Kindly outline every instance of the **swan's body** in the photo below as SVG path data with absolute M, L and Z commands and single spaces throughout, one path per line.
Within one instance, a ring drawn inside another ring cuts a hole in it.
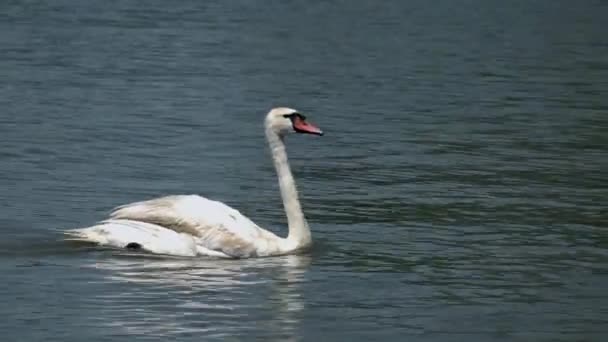
M 275 108 L 268 113 L 265 121 L 266 135 L 272 154 L 279 181 L 282 198 L 288 221 L 289 233 L 286 238 L 282 238 L 260 227 L 236 210 L 222 203 L 195 195 L 168 196 L 146 201 L 129 204 L 116 208 L 111 214 L 109 219 L 91 227 L 66 231 L 72 240 L 88 241 L 102 245 L 123 248 L 130 247 L 139 248 L 153 253 L 186 256 L 202 255 L 233 258 L 256 257 L 288 254 L 311 245 L 311 236 L 309 227 L 301 209 L 294 180 L 288 164 L 284 142 L 285 133 L 293 131 L 301 133 L 322 134 L 319 129 L 307 123 L 304 117 L 291 108 Z

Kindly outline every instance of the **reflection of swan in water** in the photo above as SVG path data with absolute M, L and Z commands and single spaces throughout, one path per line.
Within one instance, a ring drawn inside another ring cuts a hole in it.
M 282 238 L 269 231 L 261 228 L 239 212 L 222 203 L 194 195 L 186 196 L 171 196 L 130 204 L 117 208 L 111 215 L 110 219 L 92 227 L 66 231 L 71 239 L 91 242 L 121 248 L 140 248 L 153 253 L 185 256 L 204 255 L 237 258 L 288 254 L 309 246 L 311 242 L 311 233 L 301 208 L 294 180 L 288 162 L 284 142 L 286 134 L 292 132 L 322 135 L 321 130 L 306 121 L 305 117 L 291 108 L 275 108 L 268 113 L 265 120 L 265 130 L 277 173 L 289 230 L 287 238 Z
M 116 283 L 122 290 L 103 294 L 99 293 L 87 300 L 93 305 L 104 311 L 97 319 L 108 319 L 101 324 L 112 326 L 127 333 L 161 336 L 169 340 L 179 339 L 180 334 L 198 334 L 207 338 L 255 333 L 262 335 L 281 336 L 282 340 L 295 340 L 301 313 L 304 307 L 304 299 L 301 293 L 301 283 L 306 282 L 306 274 L 311 258 L 307 255 L 290 255 L 274 258 L 248 259 L 237 262 L 217 259 L 161 259 L 124 257 L 99 260 L 92 266 L 105 273 L 105 288 L 114 288 Z M 119 286 L 128 283 L 127 287 Z

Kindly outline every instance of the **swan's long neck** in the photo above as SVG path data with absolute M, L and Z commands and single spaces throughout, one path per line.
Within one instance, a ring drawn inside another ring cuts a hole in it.
M 287 239 L 295 243 L 299 247 L 308 246 L 311 242 L 311 233 L 300 204 L 297 190 L 293 176 L 289 166 L 284 142 L 282 137 L 277 134 L 271 127 L 266 127 L 266 136 L 271 150 L 272 156 L 278 177 L 282 199 L 288 222 L 289 233 Z

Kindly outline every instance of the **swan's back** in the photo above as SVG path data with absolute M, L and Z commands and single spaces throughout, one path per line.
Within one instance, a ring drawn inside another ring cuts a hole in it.
M 145 201 L 137 202 L 118 207 L 110 215 L 110 219 L 126 219 L 146 222 L 156 224 L 180 232 L 200 237 L 204 235 L 206 227 L 223 226 L 228 230 L 240 234 L 243 238 L 248 237 L 252 238 L 257 234 L 258 226 L 238 211 L 221 202 L 212 200 L 196 195 L 173 195 Z
M 197 242 L 209 249 L 221 252 L 233 257 L 253 256 L 270 249 L 274 249 L 273 242 L 281 239 L 272 233 L 262 229 L 238 211 L 221 202 L 212 200 L 196 195 L 175 195 L 130 204 L 116 208 L 110 215 L 111 220 L 129 220 L 143 222 L 160 226 L 177 232 L 193 236 Z

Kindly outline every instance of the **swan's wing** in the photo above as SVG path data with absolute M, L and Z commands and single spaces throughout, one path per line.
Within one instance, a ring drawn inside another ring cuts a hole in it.
M 278 239 L 273 233 L 263 230 L 246 217 L 236 210 L 220 202 L 211 200 L 197 195 L 181 195 L 179 196 L 169 196 L 141 202 L 137 202 L 116 208 L 110 215 L 112 220 L 131 220 L 144 222 L 164 227 L 179 233 L 183 233 L 193 236 L 200 246 L 214 251 L 218 251 L 233 257 L 245 257 L 258 255 L 271 248 L 273 243 Z

